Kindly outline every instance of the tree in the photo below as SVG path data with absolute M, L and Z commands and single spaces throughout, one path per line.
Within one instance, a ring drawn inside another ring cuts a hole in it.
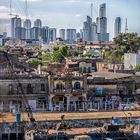
M 1 47 L 0 50 L 1 51 L 6 51 L 10 48 L 9 47 L 8 45 L 5 45 Z
M 120 63 L 124 61 L 124 53 L 128 53 L 129 52 L 133 53 L 137 53 L 140 48 L 140 36 L 137 35 L 137 33 L 122 33 L 120 34 L 116 37 L 114 39 L 115 44 L 117 45 L 115 49 L 110 49 L 105 51 L 104 54 L 106 58 L 107 56 L 108 61 L 113 64 L 114 64 L 114 67 L 116 63 Z
M 139 37 L 137 33 L 122 33 L 120 34 L 116 37 L 114 39 L 115 44 L 117 44 L 117 46 L 121 49 L 123 49 L 124 53 L 130 52 L 137 53 L 137 52 L 140 48 L 140 35 Z
M 136 71 L 140 71 L 140 64 L 137 64 L 135 68 Z
M 31 64 L 37 65 L 41 63 L 41 61 L 40 60 L 36 58 L 32 58 L 31 61 L 28 62 Z
M 78 56 L 80 53 L 77 51 L 69 49 L 68 46 L 64 45 L 60 46 L 53 46 L 53 51 L 48 53 L 42 52 L 42 61 L 46 61 L 46 60 L 50 62 L 60 62 L 60 64 L 63 60 L 64 62 L 65 57 L 76 56 Z

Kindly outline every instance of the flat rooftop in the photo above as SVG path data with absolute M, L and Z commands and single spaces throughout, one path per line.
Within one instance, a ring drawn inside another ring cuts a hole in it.
M 108 72 L 93 72 L 95 73 L 90 73 L 90 76 L 91 74 L 93 78 L 96 77 L 104 77 L 106 79 L 114 79 L 125 78 L 134 76 L 131 74 L 120 73 Z M 89 78 L 90 80 L 90 77 Z

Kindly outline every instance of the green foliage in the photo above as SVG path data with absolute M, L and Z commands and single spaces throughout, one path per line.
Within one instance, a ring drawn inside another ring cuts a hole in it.
M 8 45 L 5 45 L 1 47 L 0 50 L 1 51 L 7 51 L 9 47 Z
M 32 58 L 31 61 L 28 62 L 31 64 L 37 65 L 42 62 L 40 60 L 36 58 Z
M 137 53 L 137 52 L 140 48 L 140 36 L 137 35 L 137 33 L 123 33 L 119 34 L 116 38 L 115 36 L 114 41 L 117 46 L 116 48 L 111 50 L 107 50 L 104 54 L 104 56 L 106 56 L 108 58 L 109 62 L 114 63 L 116 63 L 123 62 L 124 58 L 124 53 L 133 52 L 133 53 Z
M 135 68 L 136 71 L 140 71 L 140 64 L 137 64 Z
M 140 48 L 140 35 L 139 37 L 137 33 L 123 33 L 119 34 L 116 38 L 115 36 L 114 41 L 118 46 L 123 46 L 123 49 L 125 53 L 130 52 L 136 53 Z
M 66 58 L 64 57 L 77 56 L 79 55 L 79 52 L 77 51 L 71 50 L 67 47 L 69 46 L 63 45 L 61 46 L 53 46 L 53 51 L 46 54 L 45 52 L 42 52 L 42 61 L 57 62 L 61 62 Z

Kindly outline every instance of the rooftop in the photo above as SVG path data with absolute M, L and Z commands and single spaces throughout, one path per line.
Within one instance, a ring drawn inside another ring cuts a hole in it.
M 89 78 L 89 79 L 97 77 L 101 77 L 99 78 L 104 77 L 106 79 L 115 79 L 126 78 L 131 77 L 134 75 L 132 74 L 128 74 L 120 73 L 106 72 L 96 72 L 89 74 L 92 76 L 90 77 Z

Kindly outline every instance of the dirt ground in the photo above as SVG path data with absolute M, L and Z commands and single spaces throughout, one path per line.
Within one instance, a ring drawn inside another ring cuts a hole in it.
M 113 112 L 114 111 L 110 112 L 82 112 L 78 113 L 80 112 L 70 113 L 52 113 L 48 112 L 44 113 L 33 113 L 33 115 L 37 122 L 38 121 L 43 121 L 48 120 L 46 121 L 57 120 L 61 120 L 61 115 L 62 115 L 66 116 L 64 118 L 65 120 L 74 119 L 100 119 L 105 118 L 120 117 L 124 118 L 127 114 L 127 117 L 131 117 L 130 116 L 133 118 L 134 117 L 140 117 L 140 111 L 128 111 L 122 112 L 124 111 L 119 111 Z M 15 122 L 16 120 L 16 116 L 11 113 L 0 113 L 0 123 L 5 122 Z M 28 120 L 28 118 L 26 113 L 22 113 L 21 116 L 22 120 Z

